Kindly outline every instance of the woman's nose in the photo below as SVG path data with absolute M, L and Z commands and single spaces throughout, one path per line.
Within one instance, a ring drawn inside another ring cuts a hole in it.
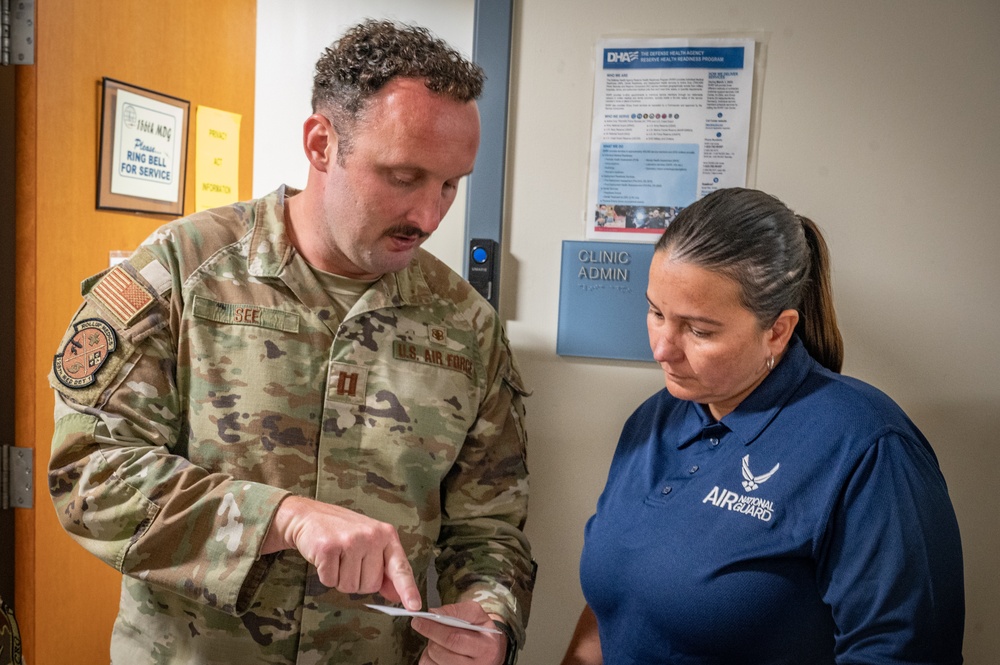
M 676 363 L 684 357 L 683 351 L 675 342 L 672 336 L 669 332 L 662 331 L 651 340 L 651 348 L 653 352 L 654 360 L 659 363 Z

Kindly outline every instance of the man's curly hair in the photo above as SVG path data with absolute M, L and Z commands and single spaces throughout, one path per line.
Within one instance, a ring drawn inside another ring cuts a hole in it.
M 313 111 L 327 116 L 333 124 L 339 139 L 338 160 L 350 152 L 351 130 L 365 109 L 368 100 L 394 78 L 401 77 L 423 79 L 428 89 L 461 102 L 473 101 L 480 96 L 485 78 L 484 71 L 423 27 L 370 19 L 355 26 L 325 50 L 316 65 L 312 98 Z

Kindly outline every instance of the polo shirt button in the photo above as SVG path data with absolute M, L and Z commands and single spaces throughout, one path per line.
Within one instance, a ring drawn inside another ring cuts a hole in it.
M 709 444 L 713 447 L 718 446 L 720 442 L 718 438 L 714 438 L 709 439 Z
M 669 486 L 665 486 L 662 490 L 662 494 L 666 495 L 672 492 L 672 487 L 668 485 Z
M 698 465 L 694 465 L 689 469 L 689 473 L 692 474 L 696 473 L 699 469 L 700 468 Z

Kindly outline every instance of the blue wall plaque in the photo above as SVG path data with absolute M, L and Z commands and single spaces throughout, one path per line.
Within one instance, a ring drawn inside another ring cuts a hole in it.
M 557 349 L 559 355 L 646 361 L 653 361 L 645 323 L 648 304 L 645 297 L 654 245 L 648 244 L 583 241 L 563 241 L 562 253 Z

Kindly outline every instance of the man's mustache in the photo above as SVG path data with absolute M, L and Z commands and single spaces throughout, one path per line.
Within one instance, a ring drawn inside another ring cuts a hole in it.
M 388 228 L 385 232 L 385 236 L 395 236 L 414 237 L 422 239 L 429 237 L 430 234 L 423 231 L 417 227 L 412 225 L 400 224 Z

